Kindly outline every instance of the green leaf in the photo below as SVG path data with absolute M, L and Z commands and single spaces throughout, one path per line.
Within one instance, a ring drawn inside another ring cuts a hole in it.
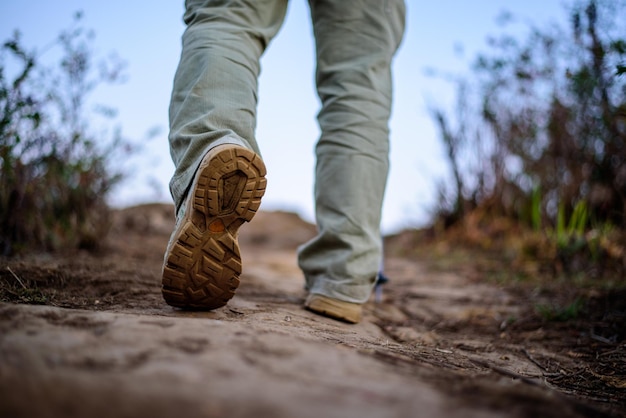
M 626 41 L 622 39 L 619 40 L 611 42 L 610 47 L 610 49 L 620 54 L 625 54 L 626 52 Z

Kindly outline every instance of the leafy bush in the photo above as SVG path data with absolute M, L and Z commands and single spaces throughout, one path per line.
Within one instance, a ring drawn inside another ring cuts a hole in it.
M 106 195 L 121 178 L 120 173 L 112 171 L 111 162 L 117 153 L 127 151 L 118 132 L 95 135 L 88 126 L 96 114 L 87 110 L 87 99 L 95 87 L 104 82 L 119 81 L 123 64 L 112 59 L 102 65 L 99 74 L 95 75 L 91 46 L 93 35 L 80 26 L 81 14 L 77 14 L 71 29 L 62 32 L 50 47 L 54 53 L 60 48 L 60 60 L 58 65 L 44 65 L 40 61 L 41 56 L 24 48 L 19 33 L 4 43 L 0 53 L 0 254 L 8 255 L 27 250 L 52 250 L 69 247 L 96 248 L 109 227 Z M 108 117 L 115 113 L 105 108 Z

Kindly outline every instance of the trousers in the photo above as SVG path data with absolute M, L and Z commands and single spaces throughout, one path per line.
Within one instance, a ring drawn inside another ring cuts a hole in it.
M 403 0 L 310 0 L 309 4 L 316 46 L 316 85 L 321 104 L 318 119 L 321 135 L 316 145 L 316 167 L 314 192 L 318 235 L 298 249 L 298 263 L 303 272 L 307 291 L 349 302 L 363 303 L 368 299 L 376 279 L 382 255 L 380 230 L 381 212 L 389 165 L 389 121 L 392 99 L 391 62 L 404 34 L 405 5 Z M 169 111 L 169 143 L 175 171 L 170 183 L 170 190 L 177 210 L 182 203 L 203 157 L 212 148 L 221 144 L 238 144 L 261 154 L 261 150 L 255 139 L 257 90 L 261 56 L 282 25 L 287 9 L 287 0 L 186 0 L 184 19 L 186 28 L 182 38 L 182 52 L 174 80 Z

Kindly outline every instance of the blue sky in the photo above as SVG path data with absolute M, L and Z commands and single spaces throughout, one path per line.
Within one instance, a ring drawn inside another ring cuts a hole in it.
M 124 84 L 104 87 L 94 92 L 93 101 L 115 107 L 119 111 L 117 120 L 127 138 L 141 145 L 142 152 L 129 156 L 125 164 L 130 176 L 112 195 L 112 203 L 117 206 L 153 201 L 170 201 L 167 185 L 173 170 L 167 142 L 167 112 L 173 77 L 180 52 L 180 37 L 184 28 L 182 21 L 183 0 L 154 1 L 140 0 L 0 0 L 0 40 L 6 40 L 16 28 L 20 30 L 25 45 L 33 48 L 48 44 L 60 31 L 71 23 L 74 11 L 84 11 L 84 26 L 95 30 L 95 55 L 103 57 L 113 52 L 129 63 L 126 72 L 128 79 Z M 531 21 L 540 26 L 566 19 L 561 0 L 476 0 L 472 1 L 450 0 L 427 1 L 407 0 L 407 27 L 404 39 L 394 62 L 394 99 L 391 122 L 391 168 L 383 211 L 383 230 L 388 233 L 402 228 L 423 225 L 428 219 L 428 210 L 436 201 L 437 181 L 449 175 L 443 152 L 434 126 L 428 115 L 428 106 L 433 104 L 448 107 L 453 103 L 454 91 L 449 84 L 425 75 L 425 68 L 432 68 L 455 73 L 467 72 L 468 64 L 478 51 L 485 51 L 487 36 L 499 33 L 496 17 L 504 10 L 511 12 L 521 21 Z M 314 145 L 319 133 L 315 118 L 319 104 L 314 88 L 314 47 L 306 0 L 291 0 L 284 25 L 262 59 L 262 72 L 260 80 L 257 136 L 268 171 L 268 189 L 262 205 L 265 210 L 285 209 L 295 211 L 308 220 L 313 220 L 313 199 Z M 145 134 L 154 127 L 160 127 L 160 133 L 148 142 Z M 524 33 L 525 24 L 519 23 L 511 29 Z M 460 45 L 464 53 L 459 57 Z

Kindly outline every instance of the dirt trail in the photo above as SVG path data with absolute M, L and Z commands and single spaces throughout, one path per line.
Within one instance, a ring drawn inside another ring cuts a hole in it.
M 313 227 L 286 213 L 262 213 L 249 225 L 243 227 L 241 240 L 244 269 L 241 285 L 234 299 L 224 308 L 211 312 L 185 312 L 168 307 L 161 299 L 159 287 L 162 253 L 172 226 L 170 207 L 156 205 L 119 212 L 108 251 L 98 257 L 85 254 L 4 261 L 0 277 L 15 300 L 45 302 L 44 306 L 0 302 L 0 417 L 165 417 L 174 416 L 197 417 L 492 417 L 550 417 L 623 416 L 623 402 L 599 393 L 585 397 L 575 396 L 554 384 L 557 373 L 579 374 L 577 350 L 551 350 L 550 335 L 541 327 L 511 329 L 511 319 L 525 315 L 519 300 L 504 290 L 449 273 L 431 271 L 415 260 L 388 257 L 385 270 L 392 279 L 379 303 L 367 303 L 364 321 L 357 325 L 344 324 L 303 310 L 302 278 L 296 264 L 295 247 L 313 234 Z M 26 293 L 18 282 L 39 290 Z M 624 356 L 624 345 L 615 347 L 616 355 Z

